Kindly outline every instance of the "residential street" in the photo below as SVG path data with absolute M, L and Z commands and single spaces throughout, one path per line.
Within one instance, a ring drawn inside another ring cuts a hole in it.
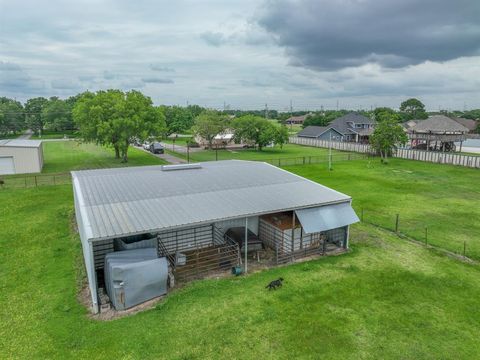
M 135 146 L 135 148 L 142 150 L 153 155 L 166 161 L 171 164 L 182 164 L 186 163 L 186 160 L 177 157 L 167 153 L 159 154 L 152 154 L 151 152 L 144 149 L 140 146 Z M 175 150 L 177 150 L 177 146 L 175 146 Z M 163 142 L 162 145 L 165 145 Z

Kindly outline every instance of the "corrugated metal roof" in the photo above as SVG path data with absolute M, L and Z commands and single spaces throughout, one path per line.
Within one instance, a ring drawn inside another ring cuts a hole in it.
M 359 219 L 349 202 L 339 204 L 296 210 L 296 213 L 301 223 L 303 228 L 307 234 L 321 232 L 349 225 L 360 221 Z
M 41 140 L 37 140 L 17 139 L 3 139 L 5 140 L 0 140 L 0 146 L 3 147 L 38 147 L 41 145 L 42 141 Z
M 75 199 L 86 215 L 83 226 L 90 226 L 89 239 L 100 239 L 124 236 L 137 233 L 159 231 L 177 227 L 182 227 L 230 219 L 351 200 L 348 196 L 316 183 L 268 164 L 259 162 L 229 160 L 223 161 L 201 163 L 202 168 L 168 171 L 162 171 L 160 166 L 134 167 L 124 168 L 78 171 L 72 172 L 77 193 L 82 199 Z

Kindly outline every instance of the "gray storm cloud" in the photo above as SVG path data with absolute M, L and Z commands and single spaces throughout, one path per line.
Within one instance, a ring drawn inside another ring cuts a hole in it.
M 263 5 L 256 18 L 257 23 L 274 37 L 279 45 L 285 47 L 291 65 L 301 66 L 318 70 L 332 70 L 363 65 L 369 63 L 375 63 L 388 68 L 400 68 L 421 63 L 428 60 L 438 62 L 447 61 L 461 57 L 478 55 L 480 51 L 480 1 L 474 0 L 344 0 L 270 0 Z

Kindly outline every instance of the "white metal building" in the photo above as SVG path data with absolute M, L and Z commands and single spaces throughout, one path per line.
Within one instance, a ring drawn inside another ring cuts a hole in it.
M 38 140 L 10 139 L 12 140 L 0 140 L 0 175 L 31 173 L 40 173 L 43 167 L 43 153 L 42 142 Z
M 351 206 L 351 197 L 266 163 L 234 160 L 195 164 L 135 167 L 78 171 L 72 172 L 76 216 L 92 298 L 94 312 L 98 312 L 98 284 L 101 279 L 105 254 L 116 250 L 114 241 L 147 235 L 151 240 L 154 235 L 159 256 L 169 259 L 180 251 L 187 255 L 187 264 L 190 249 L 202 249 L 205 255 L 211 247 L 215 254 L 232 250 L 233 257 L 217 260 L 216 265 L 233 265 L 232 261 L 241 260 L 237 245 L 227 244 L 224 235 L 227 228 L 240 225 L 259 235 L 259 224 L 273 218 L 275 214 L 293 216 L 293 222 L 300 225 L 292 227 L 292 239 L 286 241 L 282 248 L 276 247 L 274 251 L 288 254 L 289 259 L 309 255 L 312 248 L 318 249 L 318 241 L 335 237 L 337 244 L 343 248 L 348 248 L 348 227 L 359 220 Z M 245 260 L 242 264 L 247 267 L 247 246 L 245 246 Z M 301 241 L 308 236 L 308 244 Z M 197 251 L 197 272 L 199 267 Z

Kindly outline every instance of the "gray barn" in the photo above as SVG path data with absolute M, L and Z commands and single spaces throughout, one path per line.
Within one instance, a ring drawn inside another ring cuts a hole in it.
M 214 270 L 230 270 L 232 266 L 241 266 L 247 271 L 247 254 L 250 238 L 244 247 L 245 254 L 240 253 L 241 246 L 226 235 L 228 229 L 242 227 L 258 237 L 265 248 L 272 253 L 274 263 L 283 263 L 307 256 L 324 253 L 331 248 L 348 248 L 348 227 L 359 220 L 351 206 L 351 197 L 266 163 L 234 160 L 185 165 L 154 166 L 78 171 L 72 172 L 76 218 L 82 245 L 94 312 L 99 310 L 99 288 L 103 287 L 103 273 L 106 254 L 121 250 L 128 246 L 151 244 L 156 247 L 158 256 L 168 259 L 170 275 L 180 281 L 205 275 Z

